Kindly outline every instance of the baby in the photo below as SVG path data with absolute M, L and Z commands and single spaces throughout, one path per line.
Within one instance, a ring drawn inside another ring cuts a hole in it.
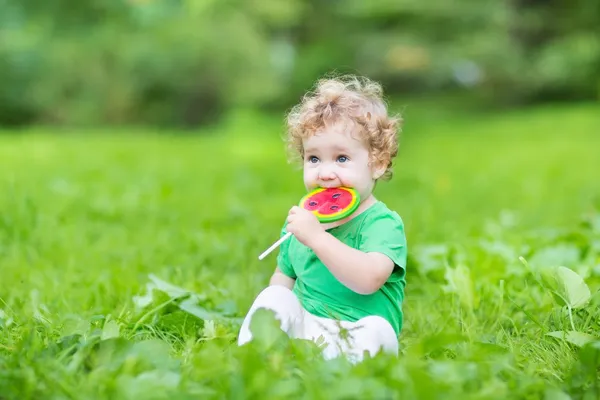
M 390 178 L 392 161 L 398 151 L 397 133 L 402 118 L 390 116 L 383 100 L 381 86 L 367 78 L 348 76 L 339 78 L 320 80 L 314 92 L 308 94 L 288 115 L 288 146 L 302 161 L 305 188 L 310 191 L 318 187 L 351 187 L 359 192 L 361 201 L 355 212 L 339 221 L 322 225 L 312 213 L 297 206 L 291 208 L 280 235 L 291 232 L 292 236 L 281 244 L 275 270 L 269 285 L 256 298 L 243 322 L 237 344 L 242 345 L 252 339 L 250 324 L 254 312 L 261 307 L 272 310 L 281 324 L 281 329 L 293 338 L 322 341 L 325 360 L 343 355 L 352 362 L 362 361 L 366 350 L 372 357 L 381 350 L 398 355 L 398 336 L 402 328 L 407 250 L 403 220 L 372 194 L 377 180 Z

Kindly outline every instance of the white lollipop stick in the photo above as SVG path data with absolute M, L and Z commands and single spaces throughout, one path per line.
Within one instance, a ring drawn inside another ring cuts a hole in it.
M 292 232 L 288 232 L 283 236 L 260 255 L 259 255 L 258 259 L 261 260 L 263 259 L 269 254 L 284 241 L 292 235 Z

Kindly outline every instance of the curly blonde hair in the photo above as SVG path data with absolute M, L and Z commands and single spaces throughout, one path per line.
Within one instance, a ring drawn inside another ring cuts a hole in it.
M 398 151 L 398 136 L 403 120 L 399 115 L 392 116 L 388 114 L 388 110 L 383 98 L 383 91 L 380 84 L 367 78 L 353 75 L 345 75 L 340 77 L 326 78 L 320 79 L 313 90 L 306 94 L 300 103 L 293 107 L 287 116 L 287 131 L 286 144 L 292 158 L 304 159 L 304 153 L 302 141 L 314 134 L 321 129 L 339 122 L 349 122 L 355 125 L 369 149 L 371 163 L 375 165 L 385 165 L 385 171 L 380 179 L 390 179 L 392 175 L 392 162 Z

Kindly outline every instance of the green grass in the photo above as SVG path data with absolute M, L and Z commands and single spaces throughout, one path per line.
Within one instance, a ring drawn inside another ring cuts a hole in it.
M 553 107 L 500 114 L 470 116 L 407 105 L 405 112 L 406 124 L 393 180 L 379 184 L 375 194 L 402 215 L 406 225 L 410 251 L 405 326 L 401 336 L 401 358 L 380 356 L 353 367 L 343 361 L 323 362 L 311 344 L 289 341 L 275 329 L 267 314 L 257 341 L 240 349 L 234 343 L 240 320 L 273 271 L 275 254 L 260 262 L 256 257 L 276 239 L 287 211 L 303 192 L 300 170 L 287 164 L 280 139 L 280 120 L 240 113 L 221 127 L 201 135 L 182 135 L 144 131 L 53 132 L 44 128 L 0 136 L 0 399 L 109 399 L 309 398 L 538 399 L 595 398 L 600 364 L 600 200 L 600 113 L 597 106 Z M 168 290 L 166 282 L 189 291 L 186 295 Z M 573 331 L 565 340 L 546 334 Z M 156 289 L 144 298 L 151 281 Z

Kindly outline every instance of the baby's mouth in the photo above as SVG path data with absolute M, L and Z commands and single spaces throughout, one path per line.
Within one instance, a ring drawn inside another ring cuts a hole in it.
M 337 184 L 320 184 L 322 185 L 318 185 L 322 188 L 328 189 L 341 187 L 343 185 Z

